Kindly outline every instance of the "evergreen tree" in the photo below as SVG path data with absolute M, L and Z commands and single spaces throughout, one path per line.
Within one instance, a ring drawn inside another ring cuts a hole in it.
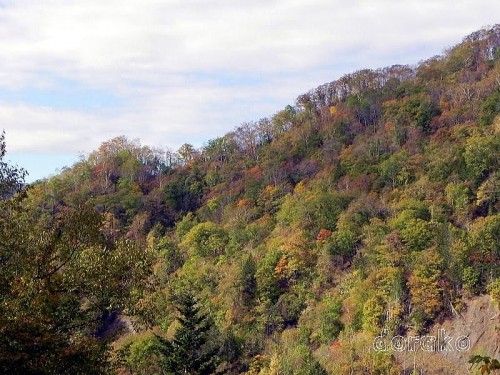
M 248 256 L 243 262 L 241 266 L 241 273 L 239 282 L 244 304 L 247 305 L 251 305 L 252 301 L 255 296 L 256 288 L 256 281 L 255 277 L 256 269 L 256 264 L 252 257 Z
M 180 326 L 175 333 L 174 338 L 170 341 L 158 336 L 159 344 L 159 351 L 163 358 L 161 365 L 166 374 L 182 374 L 197 375 L 210 374 L 214 373 L 218 363 L 217 350 L 208 347 L 208 333 L 211 329 L 212 325 L 207 315 L 202 313 L 199 305 L 192 293 L 187 292 L 180 297 L 177 309 L 180 315 L 178 319 Z

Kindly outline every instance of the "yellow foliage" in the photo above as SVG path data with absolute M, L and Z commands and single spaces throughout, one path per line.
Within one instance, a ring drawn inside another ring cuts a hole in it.
M 306 186 L 305 182 L 304 181 L 300 181 L 295 187 L 294 189 L 294 193 L 300 195 L 308 192 Z

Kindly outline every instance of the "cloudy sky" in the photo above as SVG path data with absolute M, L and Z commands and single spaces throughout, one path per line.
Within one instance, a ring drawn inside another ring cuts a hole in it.
M 27 169 L 30 174 L 29 181 L 54 173 L 56 169 L 74 163 L 79 154 L 91 152 L 102 142 L 119 135 L 140 139 L 143 144 L 176 150 L 183 142 L 199 146 L 245 122 L 271 115 L 294 101 L 299 94 L 342 75 L 363 68 L 376 68 L 394 64 L 412 64 L 442 52 L 479 28 L 497 23 L 500 7 L 498 0 L 404 0 L 244 0 L 0 0 L 0 128 L 6 131 L 7 159 Z

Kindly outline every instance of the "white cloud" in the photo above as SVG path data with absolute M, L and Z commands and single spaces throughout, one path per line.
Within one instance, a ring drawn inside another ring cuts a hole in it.
M 482 26 L 494 23 L 500 11 L 500 2 L 490 0 L 461 1 L 451 0 L 392 1 L 264 0 L 253 1 L 235 0 L 88 0 L 84 1 L 62 0 L 18 0 L 4 2 L 0 12 L 0 89 L 17 91 L 57 87 L 59 77 L 89 88 L 97 88 L 122 99 L 121 104 L 93 110 L 61 109 L 55 101 L 50 110 L 28 101 L 0 103 L 0 123 L 8 132 L 9 149 L 18 152 L 70 152 L 89 151 L 110 137 L 123 134 L 152 145 L 175 147 L 185 142 L 198 143 L 223 134 L 241 122 L 271 114 L 303 92 L 320 84 L 338 78 L 341 74 L 365 67 L 376 67 L 398 63 L 412 63 L 440 52 L 443 48 L 459 42 L 462 37 Z
M 27 78 L 32 79 L 34 74 L 47 71 L 87 80 L 92 84 L 119 84 L 125 79 L 155 82 L 157 76 L 195 71 L 278 72 L 312 68 L 355 47 L 383 51 L 424 42 L 447 43 L 493 20 L 500 7 L 496 1 L 404 1 L 291 1 L 287 0 L 263 2 L 233 1 L 126 1 L 98 0 L 77 1 L 59 0 L 46 2 L 32 1 L 14 2 L 2 10 L 0 54 L 2 71 L 14 70 L 18 74 L 25 73 Z
M 184 86 L 180 85 L 147 91 L 145 95 L 139 95 L 133 100 L 110 112 L 102 111 L 87 113 L 75 110 L 40 107 L 26 104 L 0 104 L 0 123 L 7 133 L 9 151 L 15 152 L 70 153 L 87 152 L 98 147 L 101 142 L 110 138 L 124 134 L 132 138 L 140 138 L 142 143 L 175 149 L 185 142 L 193 143 L 198 146 L 208 139 L 223 135 L 227 131 L 245 121 L 257 120 L 264 115 L 272 114 L 278 106 L 283 107 L 287 102 L 287 98 L 293 89 L 285 82 L 271 81 L 261 85 L 240 88 L 226 87 L 218 87 L 212 84 L 203 84 Z

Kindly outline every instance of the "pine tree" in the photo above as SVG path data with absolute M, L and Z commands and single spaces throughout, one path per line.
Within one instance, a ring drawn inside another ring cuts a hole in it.
M 180 326 L 175 333 L 174 338 L 170 341 L 158 336 L 159 344 L 159 351 L 163 358 L 161 365 L 166 374 L 199 375 L 210 374 L 214 373 L 218 363 L 217 350 L 208 348 L 208 333 L 211 329 L 212 325 L 207 315 L 202 313 L 199 305 L 192 293 L 186 292 L 180 299 L 177 309 L 180 315 L 178 319 Z
M 241 267 L 240 284 L 240 288 L 243 298 L 243 302 L 246 306 L 251 305 L 252 301 L 255 296 L 256 288 L 256 281 L 255 277 L 256 269 L 256 264 L 252 257 L 249 256 L 243 260 Z

